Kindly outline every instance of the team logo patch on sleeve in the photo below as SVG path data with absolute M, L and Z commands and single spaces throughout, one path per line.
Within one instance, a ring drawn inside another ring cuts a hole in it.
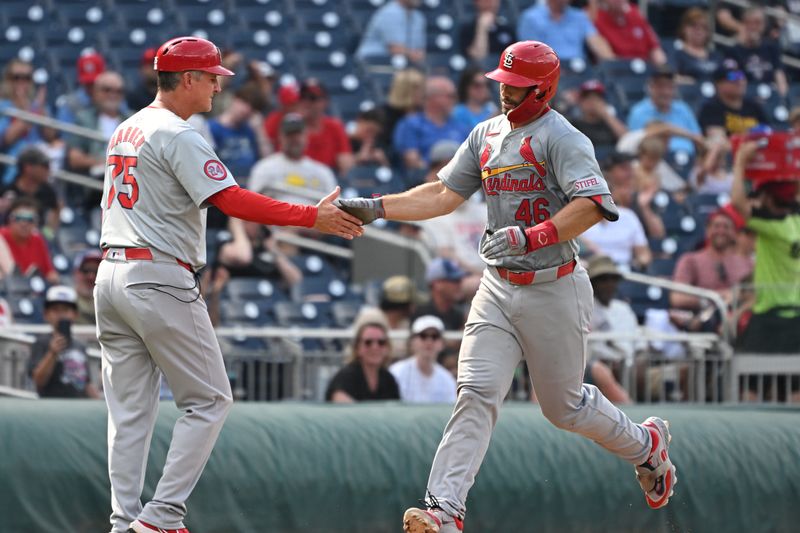
M 208 160 L 204 165 L 204 173 L 210 178 L 217 181 L 223 181 L 227 176 L 227 171 L 224 166 L 220 161 L 216 160 Z

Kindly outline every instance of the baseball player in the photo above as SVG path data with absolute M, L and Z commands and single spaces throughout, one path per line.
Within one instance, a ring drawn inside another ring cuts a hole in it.
M 361 235 L 360 221 L 333 206 L 338 188 L 315 206 L 288 204 L 240 188 L 202 136 L 185 121 L 193 114 L 211 110 L 213 96 L 220 91 L 218 77 L 234 74 L 221 66 L 219 49 L 211 42 L 193 37 L 180 37 L 164 43 L 158 50 L 153 64 L 158 76 L 158 91 L 155 101 L 118 126 L 108 145 L 102 211 L 101 245 L 104 253 L 95 284 L 97 333 L 102 349 L 102 377 L 108 408 L 108 452 L 112 508 L 112 532 L 148 533 L 152 531 L 184 533 L 185 502 L 202 473 L 233 400 L 220 349 L 199 288 L 197 272 L 205 263 L 206 207 L 214 205 L 227 215 L 260 223 L 303 226 L 347 238 Z M 183 414 L 176 423 L 162 475 L 151 501 L 143 507 L 140 501 L 147 455 L 158 408 L 160 378 L 163 373 Z
M 512 43 L 501 55 L 498 68 L 485 75 L 499 83 L 502 114 L 477 125 L 452 159 L 439 173 L 439 181 L 383 198 L 340 200 L 339 205 L 367 223 L 381 216 L 393 220 L 421 220 L 448 214 L 480 188 L 487 198 L 488 224 L 480 244 L 480 254 L 487 265 L 466 324 L 459 360 L 457 401 L 432 464 L 424 508 L 409 508 L 403 516 L 404 530 L 409 533 L 457 532 L 463 529 L 466 499 L 485 454 L 499 409 L 522 357 L 527 362 L 543 414 L 557 427 L 584 435 L 633 465 L 649 506 L 656 508 L 666 505 L 675 483 L 675 469 L 667 455 L 670 437 L 667 422 L 653 416 L 640 425 L 632 422 L 593 386 L 583 384 L 586 342 L 592 309 L 592 290 L 587 274 L 577 261 L 575 237 L 603 218 L 613 221 L 619 216 L 596 161 L 591 142 L 548 105 L 557 90 L 560 68 L 558 57 L 549 46 L 535 40 Z

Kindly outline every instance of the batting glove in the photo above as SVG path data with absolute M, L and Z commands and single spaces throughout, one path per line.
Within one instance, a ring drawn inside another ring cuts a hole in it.
M 487 259 L 498 259 L 504 257 L 522 255 L 526 254 L 528 250 L 528 245 L 525 233 L 519 226 L 509 226 L 504 228 L 497 230 L 488 237 L 484 242 L 481 248 L 482 255 Z
M 335 205 L 344 211 L 360 219 L 365 225 L 370 223 L 379 218 L 385 218 L 385 213 L 383 203 L 381 198 L 353 198 L 351 199 L 340 199 L 336 201 Z

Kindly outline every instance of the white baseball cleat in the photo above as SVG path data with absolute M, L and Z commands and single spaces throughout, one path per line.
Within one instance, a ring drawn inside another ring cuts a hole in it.
M 406 533 L 458 533 L 463 531 L 463 521 L 457 518 L 451 516 L 438 509 L 422 509 L 413 507 L 406 510 L 403 517 L 403 531 Z
M 676 468 L 669 459 L 668 450 L 671 439 L 668 422 L 657 417 L 650 417 L 642 423 L 643 427 L 649 431 L 652 443 L 649 457 L 645 463 L 635 467 L 637 479 L 644 492 L 647 503 L 653 510 L 666 506 L 673 493 L 673 487 L 677 483 Z

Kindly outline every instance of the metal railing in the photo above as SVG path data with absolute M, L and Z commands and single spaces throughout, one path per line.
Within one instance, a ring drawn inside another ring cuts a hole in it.
M 262 328 L 222 327 L 215 330 L 222 346 L 225 361 L 236 399 L 255 401 L 288 399 L 322 401 L 328 381 L 344 362 L 346 348 L 354 333 L 353 329 L 331 329 L 266 327 Z M 621 362 L 621 384 L 635 400 L 646 402 L 661 401 L 677 401 L 716 402 L 734 399 L 727 394 L 732 388 L 725 388 L 719 379 L 728 373 L 731 357 L 730 349 L 717 335 L 706 333 L 659 333 L 643 330 L 622 334 L 592 332 L 589 336 L 589 344 L 609 342 L 643 341 L 647 346 L 634 357 Z M 73 336 L 93 346 L 89 351 L 92 380 L 98 383 L 100 356 L 94 336 L 94 326 L 73 326 Z M 31 390 L 31 383 L 26 374 L 27 353 L 20 357 L 19 350 L 15 360 L 15 370 L 9 375 L 0 375 L 0 383 L 16 389 Z M 686 346 L 686 357 L 664 358 L 652 345 L 666 342 L 677 342 Z M 519 371 L 508 399 L 525 400 L 529 395 L 528 375 Z M 51 330 L 48 325 L 13 326 L 12 333 L 45 334 Z M 403 343 L 408 340 L 408 330 L 392 330 L 389 335 L 393 342 Z M 242 342 L 255 339 L 270 341 L 268 348 L 253 348 Z M 321 348 L 310 350 L 302 349 L 302 340 L 317 340 Z M 460 340 L 463 334 L 458 330 L 445 333 L 445 339 Z
M 11 331 L 7 329 L 0 329 L 0 397 L 7 396 L 26 398 L 34 398 L 38 396 L 32 391 L 30 381 L 27 377 L 27 367 L 30 355 L 30 349 L 36 338 L 27 333 Z
M 731 362 L 729 385 L 731 398 L 739 398 L 743 401 L 766 401 L 773 402 L 800 403 L 800 354 L 765 354 L 739 353 Z
M 732 338 L 732 330 L 727 311 L 727 305 L 719 294 L 715 291 L 701 288 L 691 285 L 674 281 L 668 279 L 646 275 L 634 272 L 622 272 L 624 278 L 630 281 L 683 293 L 709 300 L 715 307 L 719 314 L 721 322 L 721 334 L 726 341 L 730 342 Z

